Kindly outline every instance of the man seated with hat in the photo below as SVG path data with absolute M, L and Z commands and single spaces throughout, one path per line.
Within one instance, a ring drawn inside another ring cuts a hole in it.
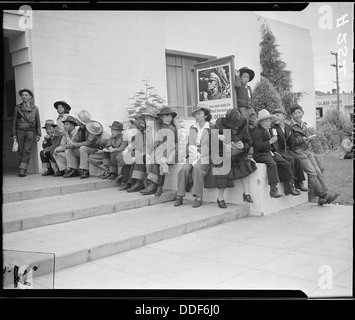
M 97 121 L 90 120 L 86 124 L 86 128 L 90 134 L 94 137 L 92 144 L 89 146 L 82 145 L 79 149 L 80 157 L 80 163 L 79 168 L 81 171 L 81 175 L 80 179 L 89 178 L 90 175 L 89 170 L 89 156 L 92 160 L 100 161 L 102 164 L 103 159 L 102 157 L 103 149 L 106 148 L 108 142 L 110 138 L 110 136 L 107 132 L 103 130 L 103 126 Z
M 65 133 L 64 131 L 59 147 L 55 148 L 54 151 L 53 156 L 58 166 L 58 171 L 52 176 L 63 176 L 71 171 L 68 165 L 66 153 L 68 149 L 69 144 L 77 140 L 81 137 L 78 134 L 79 126 L 78 128 L 76 119 L 72 116 L 68 115 L 64 121 L 63 120 Z M 75 172 L 71 175 L 76 174 Z
M 53 175 L 55 172 L 51 166 L 57 167 L 56 161 L 53 156 L 54 151 L 60 144 L 63 134 L 58 130 L 57 125 L 53 120 L 45 120 L 45 124 L 42 128 L 46 130 L 46 134 L 43 141 L 42 146 L 43 150 L 41 150 L 40 155 L 41 160 L 43 169 L 47 169 L 42 173 L 42 176 L 46 176 Z

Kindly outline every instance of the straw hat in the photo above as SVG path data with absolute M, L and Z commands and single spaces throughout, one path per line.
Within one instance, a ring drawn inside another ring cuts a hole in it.
M 275 116 L 270 114 L 268 110 L 264 109 L 263 109 L 259 111 L 257 118 L 254 123 L 255 123 L 255 128 L 258 125 L 261 120 L 264 120 L 269 119 L 273 120 L 277 117 Z
M 78 114 L 77 119 L 80 123 L 85 124 L 89 121 L 91 120 L 91 116 L 89 112 L 85 110 L 81 110 Z
M 88 131 L 90 133 L 94 135 L 98 135 L 102 133 L 103 131 L 103 126 L 97 121 L 91 120 L 86 123 L 86 128 Z

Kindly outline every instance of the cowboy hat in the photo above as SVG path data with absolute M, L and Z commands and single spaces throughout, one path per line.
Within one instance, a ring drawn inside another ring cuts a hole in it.
M 62 105 L 64 109 L 67 109 L 67 111 L 70 111 L 71 109 L 70 105 L 65 101 L 56 101 L 54 104 L 54 106 L 57 110 L 58 108 L 59 107 L 57 106 Z
M 56 126 L 58 125 L 53 121 L 55 120 L 46 120 L 45 123 L 44 127 L 41 127 L 44 129 L 49 126 L 57 127 Z
M 177 115 L 178 114 L 169 107 L 168 106 L 164 106 L 159 112 L 157 115 L 163 115 L 172 114 L 172 116 L 174 119 Z
M 280 113 L 285 114 L 283 115 L 287 116 L 287 111 L 286 113 L 285 109 L 281 108 L 279 108 L 272 111 L 273 114 Z
M 100 135 L 103 131 L 103 126 L 97 121 L 91 120 L 86 123 L 86 128 L 88 131 L 90 133 L 94 135 Z
M 123 130 L 123 124 L 121 122 L 115 121 L 114 121 L 111 126 L 109 126 L 111 129 L 121 131 Z
M 243 73 L 248 73 L 249 75 L 249 81 L 252 81 L 255 75 L 255 72 L 247 67 L 241 67 L 243 68 L 239 69 L 240 75 L 241 77 Z
M 223 124 L 227 127 L 231 129 L 241 127 L 246 121 L 244 117 L 238 110 L 234 108 L 233 108 L 228 110 L 224 118 L 223 119 Z
M 197 104 L 194 108 L 193 106 L 193 109 L 191 113 L 191 114 L 194 118 L 196 112 L 199 110 L 204 110 L 210 113 L 211 111 L 206 104 L 199 103 L 201 104 Z
M 26 88 L 21 88 L 23 89 L 20 89 L 18 93 L 19 93 L 20 97 L 21 96 L 23 92 L 28 92 L 31 96 L 32 98 L 33 96 L 33 95 L 32 91 Z
M 273 120 L 277 117 L 275 116 L 270 114 L 268 110 L 264 109 L 263 109 L 259 111 L 257 118 L 254 123 L 256 128 L 257 124 L 258 125 L 261 120 L 264 120 L 269 119 Z
M 78 114 L 77 116 L 77 120 L 81 123 L 85 125 L 87 122 L 91 120 L 91 116 L 89 112 L 85 110 L 81 110 Z
M 64 122 L 62 123 L 69 122 L 75 125 L 75 126 L 79 125 L 77 123 L 77 119 L 76 119 L 72 116 L 68 115 L 65 119 L 66 120 L 61 121 Z

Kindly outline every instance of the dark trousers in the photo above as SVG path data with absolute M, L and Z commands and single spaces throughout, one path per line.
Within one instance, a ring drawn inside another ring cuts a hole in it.
M 296 181 L 304 181 L 305 179 L 303 168 L 300 158 L 294 153 L 293 152 L 288 150 L 288 152 L 280 152 L 281 156 L 289 162 L 290 162 L 292 168 L 293 176 L 293 180 Z
M 49 163 L 51 162 L 56 163 L 56 162 L 53 156 L 54 151 L 55 150 L 51 151 L 45 153 L 45 150 L 41 150 L 40 153 L 41 162 L 44 163 Z
M 124 165 L 121 170 L 121 173 L 123 176 L 122 182 L 125 183 L 132 183 L 131 179 L 130 178 L 132 174 L 133 168 L 133 166 L 131 165 Z
M 280 155 L 275 152 L 273 157 L 270 152 L 270 154 L 254 154 L 254 158 L 257 163 L 266 163 L 267 167 L 268 184 L 271 186 L 276 186 L 278 182 L 290 181 L 293 177 L 292 167 L 291 164 Z
M 35 135 L 34 131 L 29 131 L 17 130 L 16 133 L 19 146 L 18 154 L 19 158 L 19 168 L 27 170 L 31 155 L 32 150 L 33 140 L 35 139 Z

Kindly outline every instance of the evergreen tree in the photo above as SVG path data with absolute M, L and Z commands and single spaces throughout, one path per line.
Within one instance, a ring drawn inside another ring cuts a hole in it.
M 261 76 L 259 81 L 256 84 L 253 93 L 253 99 L 252 101 L 254 109 L 258 113 L 261 109 L 265 109 L 272 113 L 272 111 L 276 109 L 281 108 L 282 102 L 279 94 L 268 79 L 262 76 Z

